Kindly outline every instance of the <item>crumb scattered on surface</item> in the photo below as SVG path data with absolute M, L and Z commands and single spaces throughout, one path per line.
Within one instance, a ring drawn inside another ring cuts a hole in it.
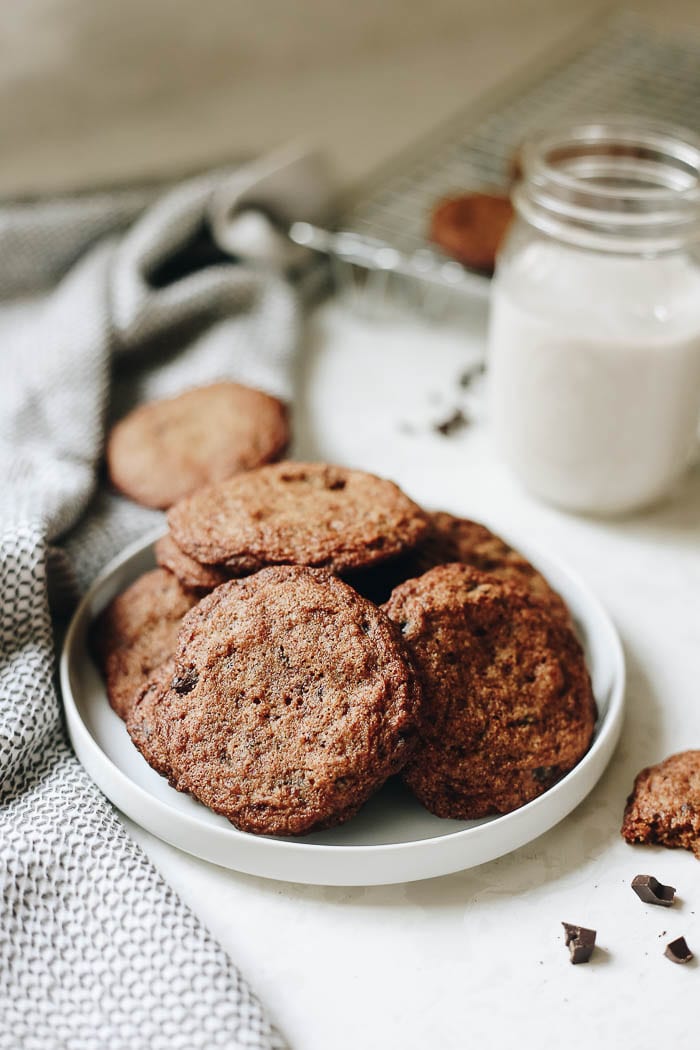
M 469 419 L 461 408 L 458 408 L 443 420 L 434 424 L 433 428 L 435 432 L 448 437 L 471 424 Z
M 468 389 L 475 380 L 484 374 L 485 370 L 485 363 L 482 361 L 468 367 L 461 372 L 458 378 L 458 384 L 461 389 Z

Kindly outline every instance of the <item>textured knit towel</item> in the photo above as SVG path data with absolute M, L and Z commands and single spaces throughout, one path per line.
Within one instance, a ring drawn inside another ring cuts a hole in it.
M 95 486 L 106 421 L 138 401 L 222 377 L 236 378 L 284 397 L 290 396 L 290 363 L 298 333 L 299 307 L 289 281 L 224 254 L 216 230 L 225 221 L 231 224 L 260 180 L 265 206 L 275 205 L 277 218 L 320 218 L 329 201 L 312 160 L 300 159 L 196 178 L 159 194 L 150 189 L 0 207 L 0 547 L 2 588 L 0 614 L 0 1050 L 181 1050 L 216 1047 L 276 1048 L 284 1045 L 232 962 L 156 872 L 74 757 L 65 737 L 55 683 L 54 643 L 49 598 L 63 603 L 86 585 L 106 561 L 159 517 Z M 315 188 L 305 215 L 299 215 L 299 185 Z M 262 250 L 251 254 L 264 257 L 277 235 L 265 219 Z

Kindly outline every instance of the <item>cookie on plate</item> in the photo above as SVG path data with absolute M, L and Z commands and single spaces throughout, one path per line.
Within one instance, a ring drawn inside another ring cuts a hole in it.
M 490 274 L 494 271 L 496 255 L 514 216 L 514 209 L 508 197 L 501 194 L 474 192 L 441 201 L 431 214 L 430 239 L 446 253 L 467 267 Z
M 166 695 L 158 695 L 159 683 L 142 700 L 147 728 L 140 738 L 160 742 L 142 749 L 168 771 L 173 786 L 190 793 L 244 831 L 275 835 L 299 834 L 347 821 L 389 776 L 401 770 L 416 745 L 421 692 L 400 634 L 383 613 L 334 576 L 322 570 L 288 566 L 267 569 L 246 578 L 225 583 L 205 598 L 186 616 L 180 628 L 174 675 Z
M 628 842 L 660 845 L 669 848 L 679 848 L 690 850 L 700 859 L 700 750 L 691 750 L 672 755 L 657 765 L 643 769 L 636 777 L 632 794 L 628 796 L 621 833 Z
M 171 769 L 168 754 L 167 742 L 159 732 L 159 723 L 156 717 L 156 711 L 159 704 L 163 702 L 169 691 L 175 671 L 174 659 L 169 659 L 153 671 L 151 675 L 136 692 L 127 712 L 125 720 L 127 730 L 133 742 L 152 768 L 163 776 L 170 777 Z
M 109 702 L 119 716 L 125 718 L 137 692 L 156 668 L 174 654 L 181 619 L 196 603 L 198 598 L 196 594 L 183 588 L 173 574 L 161 568 L 145 573 L 108 605 L 95 622 L 92 635 L 92 645 L 105 678 Z
M 424 692 L 424 721 L 419 748 L 404 770 L 404 779 L 422 803 L 439 817 L 469 819 L 510 812 L 539 795 L 575 766 L 590 746 L 596 719 L 596 709 L 581 647 L 570 629 L 545 604 L 520 586 L 454 562 L 432 570 L 399 586 L 383 609 L 399 627 L 413 657 Z
M 548 602 L 552 608 L 565 622 L 569 622 L 569 612 L 563 600 L 525 557 L 482 524 L 444 512 L 429 513 L 430 530 L 421 544 L 408 554 L 385 565 L 364 571 L 348 579 L 362 594 L 379 603 L 386 601 L 395 587 L 409 579 L 418 577 L 436 566 L 453 562 L 460 562 L 505 580 L 521 584 L 533 594 Z
M 386 560 L 415 546 L 429 530 L 426 514 L 393 483 L 364 472 L 320 463 L 284 462 L 253 471 L 203 489 L 172 507 L 167 517 L 174 541 L 185 553 L 200 563 L 226 568 L 231 575 L 243 575 L 271 565 L 292 564 L 326 568 L 340 573 Z
M 231 577 L 229 573 L 215 567 L 203 565 L 192 558 L 178 547 L 171 535 L 167 533 L 156 541 L 155 548 L 155 554 L 158 565 L 170 571 L 179 581 L 183 587 L 196 591 L 201 594 L 207 593 Z
M 113 427 L 108 439 L 106 453 L 109 477 L 115 487 L 136 502 L 155 508 L 165 508 L 204 485 L 221 480 L 279 458 L 288 443 L 289 437 L 286 408 L 280 401 L 261 392 L 232 382 L 220 382 L 209 386 L 193 389 L 173 398 L 150 402 L 138 407 Z

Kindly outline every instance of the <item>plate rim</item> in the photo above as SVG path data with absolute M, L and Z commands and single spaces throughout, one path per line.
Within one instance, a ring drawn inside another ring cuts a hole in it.
M 571 813 L 593 789 L 610 761 L 621 732 L 625 703 L 626 671 L 623 647 L 617 630 L 608 612 L 588 585 L 564 562 L 541 551 L 525 540 L 514 539 L 513 544 L 536 566 L 553 565 L 593 606 L 606 635 L 605 644 L 611 658 L 612 672 L 607 708 L 592 745 L 577 765 L 550 789 L 512 812 L 495 816 L 488 822 L 430 837 L 399 842 L 352 844 L 317 843 L 305 841 L 302 836 L 287 839 L 252 835 L 231 826 L 204 826 L 195 815 L 183 812 L 132 779 L 102 748 L 83 719 L 73 692 L 71 682 L 72 651 L 84 620 L 92 620 L 91 610 L 97 594 L 110 579 L 129 562 L 147 551 L 166 530 L 160 525 L 130 543 L 109 561 L 97 575 L 75 609 L 63 642 L 59 666 L 60 686 L 70 739 L 79 760 L 98 787 L 118 809 L 151 833 L 179 848 L 203 859 L 209 859 L 149 826 L 138 816 L 123 809 L 105 789 L 91 768 L 95 762 L 105 767 L 109 778 L 120 783 L 123 792 L 133 795 L 144 807 L 154 809 L 163 820 L 173 817 L 192 834 L 213 836 L 231 844 L 240 843 L 267 851 L 281 859 L 297 856 L 301 852 L 306 859 L 337 857 L 395 855 L 407 852 L 420 855 L 478 838 L 488 829 L 504 829 L 527 822 L 527 818 L 546 806 L 597 763 L 601 751 L 608 751 L 587 790 L 559 815 L 547 820 L 537 831 L 507 849 L 499 849 L 492 858 L 506 854 L 545 833 Z M 235 856 L 230 866 L 220 860 L 215 862 L 236 870 L 271 878 L 311 883 L 312 879 L 265 873 L 237 864 Z M 337 882 L 322 878 L 317 885 L 375 885 L 379 881 L 364 882 L 349 877 Z M 471 867 L 468 862 L 444 869 L 444 874 Z M 381 879 L 385 883 L 412 881 L 410 877 Z M 505 530 L 498 529 L 498 534 L 511 541 Z M 416 880 L 432 876 L 416 875 Z

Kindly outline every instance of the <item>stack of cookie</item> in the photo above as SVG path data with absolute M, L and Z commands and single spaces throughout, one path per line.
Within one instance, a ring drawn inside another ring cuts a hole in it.
M 445 514 L 427 514 L 390 482 L 362 472 L 328 465 L 285 462 L 261 467 L 195 491 L 169 509 L 169 532 L 156 546 L 158 565 L 107 606 L 96 625 L 96 651 L 105 675 L 110 700 L 145 759 L 175 787 L 188 792 L 244 830 L 264 834 L 299 834 L 347 821 L 389 777 L 399 773 L 421 802 L 438 816 L 465 819 L 512 810 L 540 794 L 575 765 L 591 743 L 596 715 L 588 674 L 563 601 L 525 559 L 481 525 Z

